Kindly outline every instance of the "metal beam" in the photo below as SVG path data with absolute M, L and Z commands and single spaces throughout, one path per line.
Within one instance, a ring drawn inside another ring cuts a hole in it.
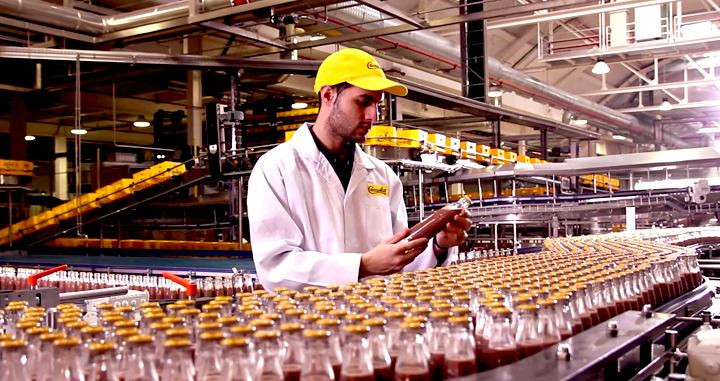
M 187 19 L 188 24 L 197 23 L 218 19 L 243 13 L 251 12 L 257 10 L 272 7 L 276 7 L 293 3 L 304 3 L 297 0 L 261 0 L 263 1 L 250 2 L 243 4 L 211 11 L 199 13 L 194 15 L 190 15 Z
M 92 36 L 60 29 L 14 19 L 0 16 L 0 25 L 2 25 L 45 34 L 89 43 L 96 43 L 96 38 Z
M 692 87 L 711 86 L 715 86 L 720 84 L 720 78 L 714 79 L 695 80 L 684 82 L 674 82 L 643 86 L 631 86 L 585 93 L 579 95 L 584 97 L 591 96 L 614 95 L 612 94 L 631 93 L 645 91 L 682 88 L 688 86 Z
M 392 79 L 402 83 L 407 86 L 409 90 L 408 99 L 482 118 L 489 121 L 498 121 L 507 122 L 538 129 L 547 129 L 551 132 L 559 135 L 581 139 L 596 139 L 601 135 L 596 132 L 574 126 L 539 116 L 527 114 L 495 106 L 422 85 L 397 77 L 391 77 Z
M 400 10 L 384 2 L 376 0 L 356 0 L 356 2 L 362 4 L 379 11 L 390 16 L 413 26 L 420 29 L 424 28 L 425 24 Z
M 202 68 L 207 67 L 243 68 L 249 70 L 259 70 L 267 72 L 275 72 L 313 75 L 317 72 L 320 62 L 312 60 L 300 60 L 296 61 L 273 59 L 253 59 L 224 56 L 178 55 L 125 51 L 79 50 L 12 47 L 0 47 L 0 58 L 63 61 L 74 61 L 78 59 L 84 62 L 97 62 L 126 64 L 165 65 Z
M 424 29 L 429 29 L 469 22 L 495 18 L 498 18 L 553 8 L 559 8 L 582 4 L 586 4 L 591 3 L 586 0 L 550 0 L 550 1 L 534 3 L 526 6 L 516 6 L 473 13 L 464 15 L 452 16 L 434 20 L 428 21 Z M 411 25 L 404 24 L 395 26 L 380 28 L 338 36 L 330 37 L 322 40 L 314 41 L 306 41 L 289 45 L 289 49 L 302 49 L 359 40 L 369 38 L 413 31 L 418 29 Z M 262 54 L 267 54 L 278 51 L 271 48 L 259 52 Z
M 708 108 L 716 108 L 720 106 L 720 101 L 702 101 L 700 102 L 692 102 L 672 105 L 672 110 L 683 109 Z M 638 107 L 619 109 L 617 111 L 628 113 L 634 113 L 656 111 L 661 111 L 658 104 L 658 106 L 648 106 Z
M 260 35 L 260 34 L 241 28 L 214 21 L 208 21 L 200 24 L 200 25 L 220 31 L 248 40 L 261 43 L 270 46 L 283 49 L 286 49 L 283 44 Z
M 663 4 L 672 2 L 676 0 L 629 0 L 620 3 L 600 4 L 554 11 L 542 14 L 536 14 L 511 18 L 506 18 L 492 22 L 488 22 L 488 29 L 495 29 L 535 24 L 543 22 L 554 21 L 576 18 L 584 16 L 619 11 L 639 7 Z

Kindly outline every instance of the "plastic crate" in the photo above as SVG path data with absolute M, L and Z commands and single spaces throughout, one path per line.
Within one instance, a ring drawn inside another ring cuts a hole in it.
M 97 200 L 102 206 L 130 196 L 133 194 L 133 179 L 121 179 L 117 181 L 96 190 Z
M 406 129 L 404 130 L 396 130 L 396 143 L 398 147 L 411 148 L 419 148 L 423 146 L 428 140 L 428 134 L 426 131 L 414 129 Z
M 395 146 L 397 142 L 397 135 L 396 128 L 392 126 L 384 125 L 375 125 L 370 128 L 365 140 L 364 145 L 371 146 Z
M 64 203 L 53 208 L 51 210 L 55 215 L 59 221 L 63 221 L 68 219 L 73 218 L 77 215 L 77 210 L 74 201 L 71 201 Z

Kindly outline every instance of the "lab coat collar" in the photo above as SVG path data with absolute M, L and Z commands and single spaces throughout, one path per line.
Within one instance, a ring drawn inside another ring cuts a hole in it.
M 316 162 L 318 162 L 323 155 L 316 145 L 309 129 L 310 123 L 304 123 L 295 133 L 291 139 L 290 142 L 297 151 Z M 355 148 L 355 162 L 360 163 L 367 169 L 370 170 L 375 169 L 375 165 L 369 155 L 365 153 L 359 145 Z

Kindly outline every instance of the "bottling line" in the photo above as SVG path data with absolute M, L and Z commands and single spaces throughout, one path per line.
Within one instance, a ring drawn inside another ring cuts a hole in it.
M 264 380 L 347 379 L 408 380 L 465 379 L 510 380 L 528 376 L 543 380 L 643 380 L 655 375 L 674 378 L 679 373 L 712 381 L 716 362 L 713 282 L 702 276 L 695 244 L 717 239 L 720 229 L 685 228 L 549 239 L 533 253 L 516 254 L 509 250 L 474 250 L 450 259 L 450 266 L 369 279 L 353 284 L 295 289 L 262 290 L 254 286 L 251 274 L 210 277 L 180 277 L 170 273 L 137 275 L 74 271 L 62 266 L 39 272 L 29 268 L 3 267 L 0 278 L 4 291 L 0 295 L 3 334 L 0 341 L 5 379 L 51 380 L 58 370 L 68 373 L 83 372 L 91 379 L 103 379 Z M 35 366 L 50 353 L 56 354 L 49 369 Z M 68 349 L 78 351 L 75 357 L 61 354 Z

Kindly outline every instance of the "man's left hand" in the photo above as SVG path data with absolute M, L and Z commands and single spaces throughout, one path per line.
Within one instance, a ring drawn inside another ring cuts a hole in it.
M 437 234 L 435 237 L 437 245 L 443 248 L 448 248 L 462 244 L 468 236 L 467 232 L 472 224 L 468 210 L 464 210 L 453 218 L 454 219 L 445 226 L 444 230 Z

